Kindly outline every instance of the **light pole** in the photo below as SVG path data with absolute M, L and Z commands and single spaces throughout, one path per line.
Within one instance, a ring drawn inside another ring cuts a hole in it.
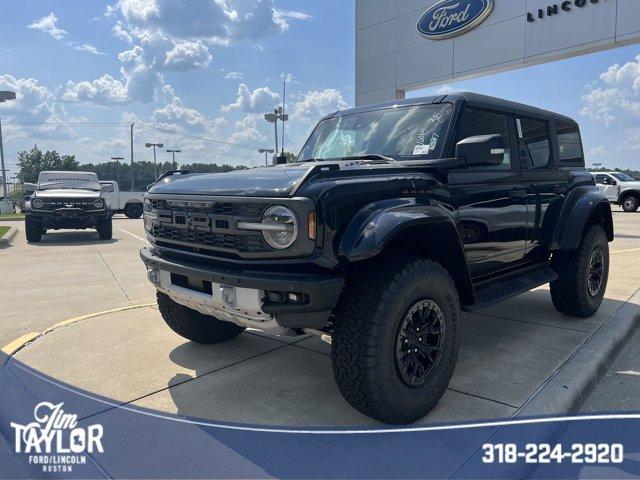
M 169 149 L 165 151 L 168 153 L 172 153 L 173 157 L 173 169 L 176 170 L 177 170 L 177 165 L 175 157 L 176 152 L 177 153 L 181 153 L 181 150 L 177 150 L 173 149 L 171 150 Z
M 156 150 L 156 146 L 158 148 L 163 148 L 164 145 L 161 143 L 145 143 L 145 148 L 149 148 L 153 147 L 154 165 L 154 180 L 157 180 L 158 177 L 157 172 Z
M 272 149 L 259 149 L 259 152 L 265 154 L 265 165 L 268 165 L 268 154 L 270 153 L 274 153 L 274 150 Z
M 279 108 L 274 109 L 274 113 L 265 114 L 264 119 L 270 123 L 274 123 L 275 135 L 275 151 L 277 155 L 278 149 L 278 129 L 277 124 L 278 120 L 283 121 L 283 130 L 284 128 L 284 122 L 288 121 L 289 117 L 287 113 L 286 115 L 282 107 L 277 107 Z
M 114 160 L 116 163 L 116 172 L 115 179 L 118 184 L 119 181 L 119 162 L 125 159 L 123 158 L 125 157 L 111 157 L 111 160 Z
M 7 197 L 7 193 L 6 174 L 7 170 L 5 168 L 4 155 L 3 142 L 2 131 L 1 118 L 0 120 L 0 166 L 2 178 L 3 192 L 3 197 Z M 12 91 L 0 91 L 0 103 L 3 103 L 8 100 L 15 100 L 16 97 L 16 93 Z

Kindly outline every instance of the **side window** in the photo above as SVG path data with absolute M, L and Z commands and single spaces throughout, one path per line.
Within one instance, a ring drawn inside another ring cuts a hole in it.
M 519 146 L 522 165 L 532 169 L 544 169 L 551 165 L 551 151 L 548 131 L 546 122 L 539 120 L 527 118 L 519 118 L 517 121 L 519 140 Z
M 510 143 L 510 139 L 508 121 L 508 117 L 504 114 L 477 109 L 471 108 L 467 108 L 464 113 L 459 130 L 458 141 L 474 136 L 499 134 L 503 136 L 505 149 L 504 160 L 502 164 L 498 166 L 486 167 L 474 167 L 471 169 L 499 169 L 508 170 L 511 168 Z
M 605 184 L 606 180 L 607 177 L 604 175 L 596 175 L 596 183 L 599 184 Z
M 577 125 L 564 122 L 556 122 L 559 153 L 559 159 L 561 163 L 584 165 L 584 158 L 579 129 Z

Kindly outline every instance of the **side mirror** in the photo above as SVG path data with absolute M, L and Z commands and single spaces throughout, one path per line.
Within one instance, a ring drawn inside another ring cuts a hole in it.
M 101 187 L 102 192 L 106 193 L 110 193 L 114 192 L 114 188 L 113 184 L 103 184 Z
M 456 146 L 456 157 L 463 159 L 466 165 L 471 167 L 482 166 L 497 166 L 502 164 L 504 160 L 505 151 L 503 135 L 498 134 L 490 135 L 472 136 L 458 142 Z

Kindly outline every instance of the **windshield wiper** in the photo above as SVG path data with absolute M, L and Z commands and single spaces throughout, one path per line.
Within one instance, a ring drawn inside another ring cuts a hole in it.
M 346 157 L 342 157 L 341 160 L 383 160 L 389 162 L 397 162 L 394 158 L 388 156 L 377 154 L 364 154 L 362 155 L 352 156 Z

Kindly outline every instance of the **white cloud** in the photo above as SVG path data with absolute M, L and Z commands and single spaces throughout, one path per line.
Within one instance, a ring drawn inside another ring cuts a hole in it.
M 26 28 L 40 31 L 49 35 L 54 39 L 59 40 L 68 35 L 68 32 L 58 27 L 57 23 L 58 19 L 55 14 L 51 12 L 50 14 L 35 21 Z
M 244 73 L 224 68 L 220 69 L 224 75 L 225 79 L 236 80 L 242 80 L 244 77 Z
M 595 82 L 587 86 L 587 91 L 582 97 L 582 103 L 581 114 L 595 121 L 602 123 L 607 126 L 611 126 L 618 120 L 624 122 L 630 119 L 636 121 L 640 114 L 640 55 L 632 61 L 621 66 L 617 63 L 611 66 L 599 76 L 601 83 Z
M 602 157 L 607 156 L 608 152 L 607 148 L 603 145 L 598 145 L 598 146 L 590 148 L 589 150 L 589 154 L 594 157 Z
M 55 98 L 52 92 L 46 87 L 42 85 L 35 78 L 16 78 L 10 75 L 0 75 L 0 90 L 7 90 L 16 92 L 16 99 L 0 104 L 0 112 L 6 115 L 16 116 L 20 121 L 27 122 L 43 122 L 50 118 L 54 115 L 54 107 L 53 103 Z
M 108 104 L 113 104 L 124 103 L 128 101 L 128 95 L 126 86 L 120 81 L 107 74 L 101 77 L 92 81 L 87 81 L 75 82 L 71 81 L 67 82 L 66 87 L 62 95 L 63 100 L 71 102 L 79 102 L 99 104 L 103 105 Z
M 206 67 L 211 62 L 212 57 L 207 46 L 202 41 L 184 41 L 175 44 L 174 48 L 167 52 L 164 64 L 165 68 L 176 70 L 185 70 L 197 67 Z
M 100 52 L 96 47 L 90 44 L 84 44 L 80 45 L 76 45 L 73 47 L 77 50 L 82 51 L 96 55 L 104 55 L 104 53 Z
M 349 107 L 348 103 L 345 101 L 340 91 L 335 89 L 327 89 L 323 91 L 310 91 L 297 96 L 292 109 L 292 120 L 305 124 L 316 123 L 319 119 L 327 114 L 337 110 L 342 110 Z
M 621 152 L 636 151 L 640 151 L 640 128 L 635 127 L 633 128 L 627 128 L 625 131 L 624 139 L 617 150 Z
M 269 129 L 268 125 L 261 115 L 249 114 L 242 119 L 234 123 L 235 129 L 229 140 L 232 143 L 243 143 L 253 145 L 257 145 L 268 140 L 265 130 Z
M 174 96 L 171 102 L 163 107 L 155 110 L 152 115 L 152 119 L 154 123 L 165 128 L 179 127 L 185 129 L 201 132 L 206 130 L 207 124 L 206 117 L 198 111 L 194 109 L 185 107 L 180 97 Z
M 224 113 L 228 113 L 234 111 L 240 111 L 248 113 L 267 113 L 273 109 L 276 104 L 280 101 L 280 95 L 273 91 L 268 87 L 261 87 L 252 91 L 242 82 L 238 88 L 236 101 L 230 104 L 222 106 L 220 110 Z

